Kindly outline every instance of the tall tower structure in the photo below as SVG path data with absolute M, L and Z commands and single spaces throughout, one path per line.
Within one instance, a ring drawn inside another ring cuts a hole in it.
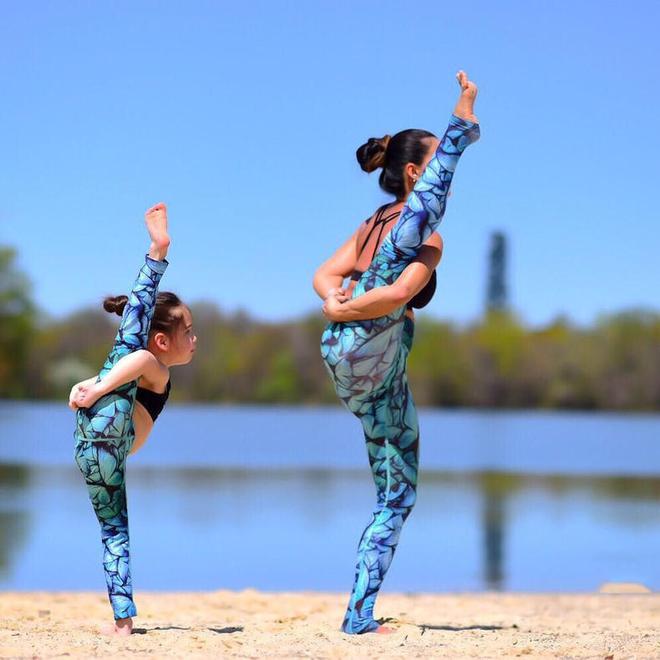
M 488 261 L 488 277 L 487 284 L 486 305 L 487 311 L 506 311 L 508 308 L 508 295 L 506 281 L 506 267 L 507 253 L 506 236 L 501 232 L 494 232 L 491 236 L 491 240 Z

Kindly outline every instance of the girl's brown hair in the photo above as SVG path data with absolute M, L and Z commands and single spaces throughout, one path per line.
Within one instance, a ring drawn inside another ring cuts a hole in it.
M 158 292 L 156 299 L 156 303 L 152 320 L 150 326 L 150 335 L 157 332 L 162 332 L 172 338 L 179 324 L 182 320 L 182 316 L 179 309 L 183 304 L 177 295 L 171 292 Z M 129 298 L 125 295 L 111 297 L 106 297 L 103 302 L 103 306 L 106 311 L 121 316 Z

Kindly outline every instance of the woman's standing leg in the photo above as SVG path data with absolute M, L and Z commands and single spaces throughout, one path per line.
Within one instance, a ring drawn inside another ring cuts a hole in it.
M 415 504 L 417 479 L 419 435 L 417 416 L 405 371 L 405 364 L 408 348 L 401 344 L 397 362 L 389 377 L 378 390 L 366 398 L 356 397 L 349 405 L 363 425 L 368 454 L 377 493 L 377 505 L 359 543 L 355 580 L 342 628 L 346 633 L 363 633 L 375 630 L 380 626 L 372 616 L 375 600 L 396 549 L 402 526 Z

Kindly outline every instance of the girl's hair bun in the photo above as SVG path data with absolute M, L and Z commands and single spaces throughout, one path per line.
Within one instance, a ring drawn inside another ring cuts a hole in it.
M 103 307 L 107 312 L 111 313 L 115 313 L 120 316 L 122 316 L 124 308 L 129 298 L 125 295 L 120 295 L 118 296 L 114 296 L 106 297 L 103 302 Z

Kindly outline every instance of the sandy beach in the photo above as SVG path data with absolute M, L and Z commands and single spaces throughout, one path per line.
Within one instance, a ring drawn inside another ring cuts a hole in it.
M 304 657 L 327 658 L 352 657 L 473 657 L 660 658 L 660 594 L 497 594 L 413 595 L 381 594 L 376 613 L 397 630 L 391 635 L 347 636 L 338 631 L 346 600 L 344 594 L 302 593 L 266 593 L 248 590 L 239 592 L 220 591 L 209 593 L 139 593 L 136 601 L 141 614 L 136 620 L 136 634 L 124 639 L 107 639 L 98 634 L 99 627 L 108 622 L 110 612 L 106 597 L 100 593 L 5 593 L 0 596 L 0 658 L 50 657 L 126 657 L 145 655 L 156 657 Z

